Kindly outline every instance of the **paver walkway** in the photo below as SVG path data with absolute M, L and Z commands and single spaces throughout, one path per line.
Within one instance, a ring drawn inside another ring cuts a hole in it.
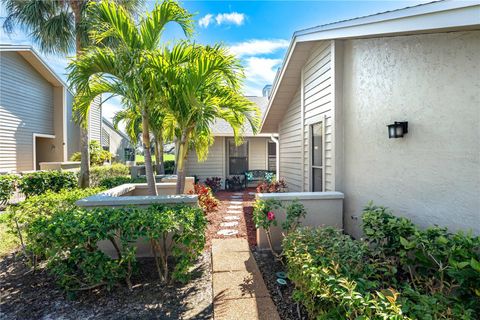
M 240 233 L 242 226 L 245 230 L 245 206 L 251 207 L 254 193 L 251 194 L 240 192 L 238 193 L 225 193 L 220 199 L 224 210 L 218 212 L 221 218 L 220 228 L 217 232 L 218 239 L 212 239 L 212 268 L 214 304 L 214 320 L 232 320 L 236 319 L 243 320 L 276 320 L 280 318 L 264 282 L 255 260 L 250 252 L 246 232 Z
M 214 320 L 280 320 L 280 317 L 267 289 L 256 262 L 249 249 L 247 240 L 243 238 L 234 238 L 230 239 L 212 239 L 212 267 L 214 306 Z

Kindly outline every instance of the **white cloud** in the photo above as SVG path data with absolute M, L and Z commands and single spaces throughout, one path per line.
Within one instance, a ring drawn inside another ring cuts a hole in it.
M 212 15 L 214 14 L 207 14 L 199 20 L 199 23 L 200 27 L 204 27 L 204 28 L 208 27 L 210 23 L 211 23 L 214 16 Z
M 281 63 L 282 59 L 276 59 L 256 57 L 249 57 L 244 60 L 246 80 L 244 90 L 246 95 L 252 95 L 261 96 L 261 93 L 264 86 L 268 84 L 272 84 L 276 74 L 277 70 Z
M 252 56 L 262 54 L 270 54 L 280 49 L 284 49 L 288 47 L 289 41 L 283 39 L 261 40 L 257 39 L 253 39 L 247 41 L 238 43 L 233 45 L 229 47 L 230 52 L 240 57 L 248 55 Z
M 229 13 L 220 13 L 216 15 L 209 13 L 202 17 L 199 21 L 199 27 L 207 28 L 212 23 L 216 22 L 217 25 L 235 25 L 239 26 L 243 24 L 245 20 L 245 14 L 236 12 Z
M 216 18 L 215 18 L 218 25 L 227 24 L 229 24 L 242 25 L 245 19 L 245 15 L 242 13 L 233 12 L 231 13 L 225 13 L 217 14 Z

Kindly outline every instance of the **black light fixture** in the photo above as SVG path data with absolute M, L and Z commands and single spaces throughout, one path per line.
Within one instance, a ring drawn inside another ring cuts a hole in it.
M 408 134 L 408 122 L 404 121 L 406 122 L 394 122 L 394 124 L 387 125 L 388 129 L 389 138 L 402 138 L 407 132 Z

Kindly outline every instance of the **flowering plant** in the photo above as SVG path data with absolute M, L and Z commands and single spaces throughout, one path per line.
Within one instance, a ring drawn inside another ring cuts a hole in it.
M 215 193 L 221 189 L 221 183 L 222 179 L 219 177 L 213 177 L 209 178 L 206 178 L 205 183 L 211 189 L 213 193 Z
M 198 195 L 198 201 L 200 206 L 203 210 L 205 213 L 210 212 L 216 211 L 218 208 L 218 201 L 213 195 L 211 189 L 207 186 L 203 184 L 195 184 L 194 186 L 194 190 L 189 193 Z
M 269 220 L 271 221 L 275 219 L 275 215 L 273 211 L 269 211 L 267 214 L 268 221 Z
M 284 179 L 282 177 L 281 179 L 268 182 L 269 181 L 264 181 L 259 184 L 256 189 L 257 193 L 272 193 L 285 192 L 287 189 L 287 185 Z

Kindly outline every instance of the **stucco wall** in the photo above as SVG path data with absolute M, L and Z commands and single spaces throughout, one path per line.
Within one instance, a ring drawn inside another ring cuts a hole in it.
M 351 218 L 361 214 L 362 207 L 371 199 L 377 204 L 390 207 L 396 214 L 405 216 L 422 226 L 437 224 L 452 229 L 471 229 L 480 234 L 480 31 L 354 40 L 344 41 L 343 99 L 344 149 L 344 187 L 345 199 L 344 221 L 347 231 L 359 236 L 360 219 L 356 220 Z M 386 125 L 395 121 L 409 121 L 409 132 L 404 139 L 388 139 Z

